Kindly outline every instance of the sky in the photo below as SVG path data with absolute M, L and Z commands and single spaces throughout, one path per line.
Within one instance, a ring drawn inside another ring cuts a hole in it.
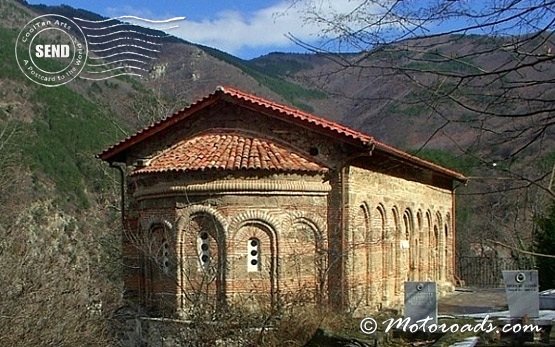
M 325 46 L 325 40 L 321 35 L 323 26 L 306 20 L 306 7 L 309 3 L 318 14 L 327 19 L 345 15 L 358 8 L 363 6 L 365 15 L 349 23 L 351 31 L 363 28 L 372 18 L 369 13 L 379 17 L 386 10 L 375 3 L 388 3 L 388 0 L 376 1 L 356 0 L 234 0 L 105 0 L 27 0 L 32 4 L 60 5 L 64 4 L 77 8 L 81 8 L 108 17 L 131 15 L 153 20 L 160 20 L 184 16 L 186 19 L 177 23 L 178 27 L 166 32 L 188 41 L 216 48 L 244 59 L 251 59 L 272 52 L 306 52 L 302 47 L 292 42 L 287 35 L 291 35 L 305 43 L 321 47 Z M 450 16 L 449 20 L 442 20 L 431 23 L 405 22 L 401 27 L 425 28 L 418 35 L 449 31 L 453 29 L 475 24 L 472 16 L 468 17 L 469 23 L 465 23 Z M 519 25 L 505 32 L 515 34 L 527 34 L 534 25 L 531 19 L 530 27 Z M 395 36 L 400 23 L 380 27 L 380 36 L 385 37 L 389 30 Z M 473 11 L 484 8 L 482 1 L 458 2 L 463 7 L 470 7 Z M 542 20 L 541 12 L 531 13 L 531 18 Z M 422 1 L 404 4 L 419 4 L 425 7 L 433 2 Z M 480 29 L 468 33 L 485 34 L 492 34 Z M 538 24 L 544 25 L 552 19 L 552 12 L 543 22 Z M 347 51 L 357 50 L 356 46 L 350 46 Z M 506 12 L 503 16 L 512 16 L 512 12 Z M 518 11 L 524 4 L 515 7 Z M 509 21 L 508 27 L 516 23 Z M 161 29 L 155 25 L 149 25 L 154 28 Z M 292 5 L 298 2 L 302 5 Z
M 291 0 L 238 0 L 234 1 L 224 0 L 109 0 L 66 0 L 62 1 L 48 0 L 27 0 L 32 4 L 59 5 L 63 4 L 91 11 L 109 17 L 132 15 L 150 19 L 165 19 L 182 16 L 187 18 L 178 23 L 179 27 L 167 32 L 191 42 L 202 44 L 219 49 L 245 59 L 249 59 L 275 51 L 286 52 L 304 52 L 305 50 L 288 39 L 286 35 L 291 34 L 305 42 L 313 43 L 318 40 L 318 27 L 305 21 L 299 8 L 291 6 Z M 336 11 L 347 11 L 354 8 L 361 1 L 337 0 L 328 2 L 323 10 Z

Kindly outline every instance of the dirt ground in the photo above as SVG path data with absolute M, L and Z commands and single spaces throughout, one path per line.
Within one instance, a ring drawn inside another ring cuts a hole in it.
M 459 289 L 440 298 L 438 304 L 438 310 L 439 314 L 453 314 L 476 313 L 481 313 L 505 310 L 507 309 L 507 304 L 504 288 L 496 289 L 481 289 L 483 288 L 469 289 Z

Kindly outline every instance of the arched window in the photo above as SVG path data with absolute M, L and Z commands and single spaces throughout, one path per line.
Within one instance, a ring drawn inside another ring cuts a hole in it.
M 370 239 L 369 213 L 366 203 L 362 203 L 359 207 L 354 222 L 354 228 L 351 229 L 351 244 L 349 248 L 349 260 L 351 264 L 350 275 L 350 287 L 351 291 L 349 300 L 351 307 L 362 304 L 369 305 L 371 299 L 370 297 L 372 293 L 370 286 L 371 282 L 371 276 Z
M 394 295 L 399 295 L 401 291 L 401 272 L 402 268 L 401 263 L 401 254 L 400 245 L 401 241 L 404 237 L 401 232 L 399 214 L 397 207 L 394 206 L 392 209 L 392 213 L 393 219 L 392 218 L 393 240 L 393 249 L 391 253 L 391 256 L 393 259 L 390 264 L 394 265 L 394 270 L 389 272 L 393 274 L 393 281 Z
M 206 206 L 192 206 L 182 210 L 178 223 L 178 241 L 177 250 L 179 251 L 176 290 L 181 299 L 179 304 L 183 310 L 188 310 L 191 306 L 191 295 L 202 296 L 208 307 L 218 308 L 225 300 L 225 291 L 226 266 L 226 248 L 221 246 L 226 244 L 226 237 L 223 222 L 217 212 Z M 170 271 L 174 271 L 173 265 Z
M 247 272 L 259 272 L 261 267 L 260 244 L 260 240 L 256 238 L 250 238 L 247 242 Z
M 445 280 L 445 255 L 444 251 L 445 245 L 445 240 L 444 238 L 445 234 L 442 229 L 443 222 L 441 214 L 437 211 L 436 216 L 437 224 L 434 230 L 434 232 L 436 239 L 436 258 L 437 280 Z
M 408 269 L 404 273 L 401 279 L 404 281 L 405 279 L 414 281 L 419 276 L 418 271 L 418 259 L 419 255 L 418 244 L 418 233 L 415 232 L 414 227 L 414 217 L 412 212 L 408 207 L 403 214 L 404 234 L 404 245 L 402 254 L 403 258 L 403 268 Z
M 434 265 L 435 244 L 433 230 L 432 225 L 432 221 L 431 212 L 428 210 L 426 213 L 426 223 L 428 247 L 427 252 L 428 257 L 427 266 L 427 274 L 428 280 L 436 280 Z
M 440 251 L 440 243 L 439 236 L 440 238 L 438 227 L 439 226 L 435 225 L 434 226 L 433 238 L 434 246 L 433 253 L 434 251 L 433 262 L 433 267 L 434 279 L 436 280 L 440 280 L 442 275 L 441 273 L 439 257 Z
M 144 249 L 143 275 L 141 285 L 144 291 L 143 298 L 145 304 L 147 308 L 156 310 L 160 308 L 160 295 L 161 289 L 167 285 L 170 278 L 171 264 L 171 257 L 169 236 L 163 224 L 153 224 L 149 230 L 149 237 Z
M 443 257 L 442 261 L 443 273 L 444 278 L 442 279 L 450 279 L 451 273 L 451 265 L 452 265 L 450 257 L 450 249 L 449 228 L 447 222 L 444 227 L 443 248 L 442 253 L 443 251 Z
M 423 219 L 423 213 L 420 209 L 417 213 L 418 241 L 418 258 L 417 262 L 418 270 L 418 280 L 426 280 L 428 276 L 426 266 L 427 261 L 428 257 L 427 252 L 429 251 L 428 246 L 428 240 L 427 242 L 428 234 L 424 226 Z
M 374 211 L 371 219 L 372 223 L 371 228 L 374 235 L 374 239 L 379 242 L 376 251 L 375 264 L 373 264 L 373 268 L 378 270 L 378 276 L 376 290 L 381 287 L 381 297 L 378 298 L 382 300 L 388 296 L 388 284 L 387 283 L 389 262 L 387 257 L 389 244 L 387 243 L 386 222 L 385 208 L 380 204 Z
M 410 213 L 407 211 L 406 211 L 403 216 L 404 234 L 404 240 L 408 242 L 411 238 L 413 230 L 412 229 L 412 223 L 410 219 L 411 217 Z

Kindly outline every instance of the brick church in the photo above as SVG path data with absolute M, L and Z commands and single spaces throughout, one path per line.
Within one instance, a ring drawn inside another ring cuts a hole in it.
M 126 272 L 124 280 L 126 298 L 142 305 L 156 314 L 184 317 L 199 305 L 216 310 L 222 305 L 264 310 L 295 302 L 326 304 L 339 309 L 362 313 L 402 303 L 404 280 L 435 280 L 441 291 L 451 290 L 454 284 L 455 206 L 455 187 L 467 180 L 463 175 L 406 153 L 362 133 L 323 118 L 231 88 L 218 87 L 215 92 L 131 136 L 101 153 L 99 158 L 126 170 L 123 251 Z

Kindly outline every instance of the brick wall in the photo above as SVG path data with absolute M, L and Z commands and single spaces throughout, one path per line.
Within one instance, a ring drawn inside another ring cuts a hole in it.
M 261 133 L 280 141 L 299 153 L 330 168 L 327 174 L 280 174 L 260 171 L 230 172 L 216 171 L 154 174 L 128 177 L 128 225 L 124 239 L 124 259 L 129 266 L 125 277 L 127 297 L 159 311 L 188 312 L 203 305 L 210 309 L 225 303 L 258 310 L 283 302 L 303 301 L 329 303 L 338 308 L 362 312 L 382 306 L 396 306 L 402 297 L 402 282 L 406 280 L 438 280 L 442 289 L 448 289 L 453 283 L 452 258 L 453 254 L 452 205 L 451 181 L 397 162 L 390 162 L 376 154 L 345 167 L 345 158 L 367 149 L 354 149 L 351 145 L 335 142 L 320 134 L 292 126 L 284 121 L 254 113 L 250 110 L 220 102 L 194 115 L 187 122 L 138 145 L 127 161 L 130 169 L 136 159 L 151 157 L 178 140 L 210 128 L 236 128 Z M 258 244 L 253 257 L 251 244 L 254 239 Z M 210 259 L 203 264 L 202 255 L 207 255 Z
M 370 310 L 380 305 L 394 305 L 401 302 L 403 295 L 403 282 L 407 280 L 437 280 L 442 290 L 449 290 L 453 284 L 453 234 L 451 220 L 453 202 L 451 190 L 436 187 L 408 179 L 396 177 L 362 168 L 350 166 L 349 171 L 349 209 L 350 227 L 346 234 L 347 238 L 346 261 L 349 302 L 350 309 Z
M 279 300 L 320 301 L 326 298 L 326 285 L 324 275 L 327 259 L 327 196 L 330 188 L 321 175 L 266 175 L 261 172 L 256 174 L 257 180 L 221 178 L 204 183 L 223 187 L 221 191 L 204 190 L 197 177 L 190 176 L 192 184 L 188 184 L 188 180 L 166 177 L 162 184 L 158 183 L 137 186 L 135 198 L 137 221 L 135 233 L 153 235 L 159 231 L 158 225 L 166 226 L 169 235 L 165 239 L 170 241 L 172 265 L 163 283 L 152 284 L 150 279 L 138 279 L 126 282 L 129 291 L 147 293 L 150 288 L 158 293 L 158 297 L 168 294 L 167 301 L 174 302 L 180 310 L 187 311 L 200 301 L 199 296 L 203 292 L 205 305 L 214 306 L 225 299 L 228 304 L 238 304 L 255 309 L 268 308 Z M 139 239 L 139 245 L 129 240 L 124 248 L 139 260 L 147 242 L 150 255 L 158 255 L 156 242 Z M 202 252 L 199 246 L 199 238 L 202 232 L 208 232 L 208 252 L 210 259 L 205 269 L 201 263 Z M 251 261 L 249 243 L 254 239 L 258 241 L 257 268 L 249 268 L 247 261 Z M 282 189 L 265 191 L 265 183 L 270 183 Z M 143 271 L 142 276 L 149 275 Z M 177 299 L 171 297 L 172 292 Z

